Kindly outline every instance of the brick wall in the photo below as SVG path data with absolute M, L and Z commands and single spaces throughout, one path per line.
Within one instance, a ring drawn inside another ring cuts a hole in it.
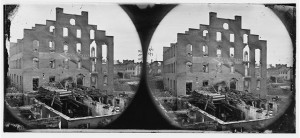
M 244 82 L 246 77 L 250 79 L 250 91 L 261 95 L 262 97 L 266 95 L 266 66 L 267 68 L 266 59 L 267 52 L 266 45 L 267 45 L 265 40 L 259 40 L 257 35 L 250 34 L 250 30 L 240 28 L 242 20 L 240 16 L 235 16 L 235 20 L 227 19 L 217 18 L 217 14 L 210 12 L 210 25 L 200 25 L 200 29 L 190 29 L 184 33 L 177 33 L 177 44 L 171 44 L 171 47 L 164 47 L 163 63 L 164 67 L 164 82 L 165 88 L 170 89 L 168 79 L 176 80 L 176 84 L 175 93 L 178 95 L 185 95 L 186 87 L 186 82 L 192 82 L 192 89 L 195 90 L 204 80 L 208 80 L 210 85 L 217 83 L 224 80 L 229 85 L 231 79 L 233 78 L 237 79 L 237 90 L 244 90 Z M 260 71 L 261 77 L 255 77 L 255 49 L 260 49 L 260 69 L 257 70 Z M 243 62 L 243 50 L 247 45 L 249 48 L 249 54 L 250 58 L 249 62 Z M 175 64 L 175 72 L 170 74 L 168 67 L 169 64 Z M 250 76 L 245 76 L 245 64 L 249 64 L 249 72 Z M 203 46 L 208 46 L 208 56 L 204 56 L 203 50 Z M 203 65 L 205 65 L 208 64 L 208 73 L 203 73 Z M 230 48 L 234 48 L 234 54 L 231 58 L 230 52 Z M 235 69 L 234 73 L 229 72 L 232 65 Z M 257 83 L 260 82 L 260 89 L 257 91 Z M 217 39 L 217 32 L 221 33 L 221 37 Z M 216 54 L 218 49 L 221 51 L 219 56 Z M 191 69 L 186 65 L 192 63 Z M 206 36 L 203 36 L 204 32 L 206 32 Z M 192 45 L 192 50 L 190 49 L 190 45 Z M 175 54 L 173 54 L 174 48 L 175 50 Z M 227 27 L 223 27 L 227 25 Z
M 19 69 L 23 71 L 23 75 L 26 80 L 22 88 L 26 91 L 32 91 L 32 76 L 39 77 L 40 85 L 49 81 L 49 76 L 55 76 L 57 82 L 67 77 L 72 77 L 75 81 L 78 74 L 84 74 L 84 86 L 90 86 L 90 75 L 92 64 L 90 57 L 91 44 L 96 42 L 96 54 L 97 62 L 96 67 L 97 81 L 98 83 L 97 88 L 111 92 L 113 91 L 113 49 L 114 45 L 112 36 L 106 36 L 105 31 L 97 30 L 97 25 L 88 25 L 88 13 L 83 11 L 80 15 L 65 14 L 61 8 L 56 8 L 56 21 L 47 20 L 45 25 L 37 24 L 31 29 L 24 29 L 24 38 L 17 43 L 12 45 L 10 53 L 11 56 L 9 61 L 10 69 L 16 68 L 16 61 L 22 65 Z M 109 72 L 103 75 L 102 68 L 102 45 L 107 45 L 107 50 L 108 60 L 105 66 Z M 108 76 L 108 85 L 104 87 L 102 79 L 104 75 Z M 65 58 L 69 59 L 69 69 L 63 69 Z M 54 42 L 55 51 L 50 52 L 49 41 Z M 38 68 L 34 68 L 33 59 L 35 58 L 39 59 Z M 81 43 L 81 50 L 80 54 L 77 53 L 76 46 L 77 43 Z M 63 36 L 63 28 L 68 28 L 68 36 Z M 34 41 L 38 41 L 38 50 L 34 52 Z M 55 61 L 55 69 L 50 68 L 50 61 Z M 80 59 L 83 68 L 78 69 L 77 64 Z M 81 37 L 77 38 L 77 30 L 81 29 Z M 94 29 L 94 38 L 90 38 L 90 31 Z M 64 54 L 64 45 L 68 45 L 68 52 Z M 75 19 L 75 24 L 71 24 L 71 20 Z M 52 33 L 50 30 L 51 27 L 55 27 Z M 21 51 L 22 55 L 17 57 L 17 56 Z

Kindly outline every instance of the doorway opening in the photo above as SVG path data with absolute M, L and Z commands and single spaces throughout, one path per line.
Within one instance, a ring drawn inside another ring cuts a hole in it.
M 192 82 L 186 82 L 186 95 L 190 95 L 192 91 Z

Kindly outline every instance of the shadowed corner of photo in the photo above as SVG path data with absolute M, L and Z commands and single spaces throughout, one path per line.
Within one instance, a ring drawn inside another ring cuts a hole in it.
M 4 23 L 4 32 L 3 39 L 4 53 L 3 55 L 4 61 L 8 61 L 8 57 L 7 42 L 11 40 L 10 39 L 11 35 L 10 36 L 11 17 L 15 15 L 17 13 L 19 5 L 3 5 L 4 15 L 3 21 Z M 4 106 L 3 121 L 3 131 L 6 132 L 18 132 L 23 131 L 26 129 L 23 127 L 28 125 L 24 123 L 20 120 L 20 119 L 16 117 L 11 110 L 9 110 L 5 103 L 5 101 L 3 101 Z M 10 87 L 10 78 L 6 75 L 8 71 L 8 62 L 4 62 L 4 68 L 3 72 L 5 77 L 3 79 L 4 85 L 3 89 L 4 89 L 3 97 L 5 97 L 6 93 L 7 93 L 6 88 L 8 88 L 9 85 Z

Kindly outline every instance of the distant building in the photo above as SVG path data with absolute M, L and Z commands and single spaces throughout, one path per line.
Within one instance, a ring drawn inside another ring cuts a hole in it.
M 209 25 L 200 25 L 200 29 L 190 29 L 184 33 L 177 33 L 177 43 L 172 43 L 170 47 L 164 47 L 163 52 L 163 75 L 164 87 L 178 96 L 182 95 L 186 95 L 188 91 L 195 90 L 206 86 L 220 84 L 226 84 L 227 88 L 255 93 L 264 96 L 266 95 L 267 63 L 267 41 L 263 40 L 259 40 L 259 35 L 250 34 L 250 30 L 241 28 L 242 21 L 241 16 L 235 16 L 235 19 L 227 19 L 217 18 L 217 14 L 213 12 L 209 12 Z M 259 52 L 259 56 L 255 55 Z
M 287 67 L 287 64 L 276 64 L 275 66 L 271 66 L 271 67 L 267 69 L 267 77 L 269 78 L 273 77 L 276 78 L 276 83 L 278 79 L 288 80 L 292 80 L 293 78 L 293 67 Z
M 118 63 L 114 65 L 114 70 L 115 68 L 114 72 L 117 76 L 121 78 L 128 79 L 130 78 L 139 76 L 141 72 L 141 67 L 140 63 L 134 63 L 134 60 L 123 60 L 123 62 L 118 62 Z
M 141 74 L 142 67 L 142 63 L 136 63 L 136 65 L 134 69 L 134 76 L 140 76 Z
M 149 64 L 149 72 L 148 73 L 152 76 L 158 76 L 162 75 L 162 69 L 163 71 L 162 66 L 163 61 L 155 61 Z
M 17 39 L 17 43 L 11 43 L 9 62 L 9 70 L 8 74 L 15 85 L 19 90 L 28 91 L 37 91 L 39 86 L 49 82 L 58 81 L 71 77 L 76 84 L 90 87 L 94 87 L 103 90 L 113 91 L 113 52 L 114 48 L 113 41 L 113 36 L 106 36 L 105 31 L 97 30 L 97 26 L 88 24 L 88 12 L 83 11 L 81 15 L 65 14 L 62 8 L 56 8 L 56 21 L 48 20 L 46 21 L 46 25 L 37 24 L 31 29 L 24 29 L 24 39 Z M 102 47 L 107 47 L 107 51 L 102 51 Z M 102 57 L 105 53 L 106 52 L 107 57 Z M 103 60 L 107 62 L 102 63 Z

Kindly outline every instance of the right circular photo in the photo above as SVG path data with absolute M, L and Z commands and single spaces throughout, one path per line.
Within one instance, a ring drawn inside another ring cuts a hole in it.
M 296 9 L 291 6 L 256 4 L 180 4 L 171 10 L 159 24 L 152 38 L 148 49 L 147 66 L 147 79 L 154 102 L 166 119 L 179 128 L 189 130 L 244 132 L 274 132 L 279 129 L 278 120 L 295 125 L 295 114 L 283 114 L 291 107 L 295 108 L 295 85 L 295 63 L 294 59 L 295 39 L 292 35 Z

